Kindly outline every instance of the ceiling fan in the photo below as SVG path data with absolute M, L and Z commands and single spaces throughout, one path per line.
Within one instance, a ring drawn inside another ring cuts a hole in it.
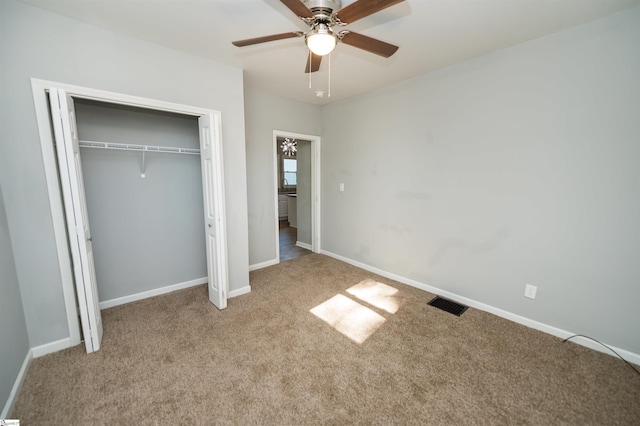
M 310 52 L 305 69 L 305 73 L 315 72 L 319 70 L 322 57 L 332 51 L 338 41 L 387 58 L 394 54 L 398 50 L 397 46 L 360 34 L 347 30 L 337 30 L 340 28 L 405 0 L 358 0 L 342 9 L 340 0 L 279 0 L 309 26 L 308 32 L 295 31 L 236 41 L 232 42 L 233 45 L 240 47 L 278 40 L 304 36 Z

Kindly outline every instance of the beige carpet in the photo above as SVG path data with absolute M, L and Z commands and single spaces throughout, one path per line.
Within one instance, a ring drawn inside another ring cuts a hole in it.
M 505 424 L 555 425 L 560 424 L 640 424 L 640 376 L 619 360 L 471 308 L 459 318 L 426 305 L 433 295 L 374 275 L 328 257 L 314 254 L 251 273 L 252 293 L 229 300 L 226 311 L 217 311 L 207 300 L 206 287 L 201 286 L 105 310 L 103 348 L 88 356 L 80 346 L 33 360 L 13 415 L 25 425 L 150 424 Z

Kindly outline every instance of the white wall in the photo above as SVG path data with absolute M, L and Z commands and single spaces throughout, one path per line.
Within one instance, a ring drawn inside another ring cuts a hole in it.
M 640 6 L 619 14 L 484 56 L 345 101 L 327 105 L 322 110 L 323 249 L 378 268 L 561 329 L 584 334 L 639 354 L 640 340 L 636 326 L 640 323 L 640 219 Z M 527 282 L 539 287 L 536 301 L 522 297 Z M 339 182 L 345 183 L 345 192 L 338 192 Z
M 199 155 L 147 153 L 145 157 L 145 178 L 141 177 L 141 152 L 81 148 L 82 169 L 91 231 L 99 298 L 102 302 L 203 278 L 207 277 L 202 179 Z M 189 148 L 200 148 L 197 117 L 77 100 L 75 104 L 79 140 L 104 141 L 108 142 Z
M 17 273 L 23 298 L 31 347 L 63 339 L 69 336 L 43 164 L 30 84 L 31 77 L 222 111 L 222 119 L 230 282 L 230 291 L 248 287 L 248 251 L 244 119 L 242 71 L 201 58 L 114 33 L 12 0 L 3 0 L 0 4 L 2 74 L 2 116 L 6 119 L 2 128 L 3 155 L 0 159 L 0 180 L 3 184 L 6 209 Z
M 283 98 L 260 92 L 246 90 L 245 95 L 247 177 L 249 228 L 249 263 L 253 265 L 276 260 L 275 246 L 276 242 L 275 227 L 275 202 L 273 146 L 273 131 L 277 130 L 312 135 L 320 135 L 320 107 Z

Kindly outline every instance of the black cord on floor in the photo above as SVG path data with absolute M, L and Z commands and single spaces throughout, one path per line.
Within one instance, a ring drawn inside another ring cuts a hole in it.
M 630 363 L 621 356 L 614 350 L 608 346 L 591 337 L 579 334 L 578 334 L 571 336 L 563 340 L 563 344 L 564 343 L 571 339 L 575 337 L 581 337 L 589 339 L 603 346 L 608 349 L 612 352 L 623 361 L 638 374 L 640 375 L 640 371 L 637 369 Z

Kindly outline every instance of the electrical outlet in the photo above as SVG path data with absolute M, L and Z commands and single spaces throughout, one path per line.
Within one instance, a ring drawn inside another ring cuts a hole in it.
M 537 288 L 536 286 L 531 285 L 527 284 L 525 287 L 524 296 L 531 299 L 535 299 L 536 298 Z
M 344 192 L 344 183 L 340 183 L 339 186 L 339 188 L 340 192 Z

